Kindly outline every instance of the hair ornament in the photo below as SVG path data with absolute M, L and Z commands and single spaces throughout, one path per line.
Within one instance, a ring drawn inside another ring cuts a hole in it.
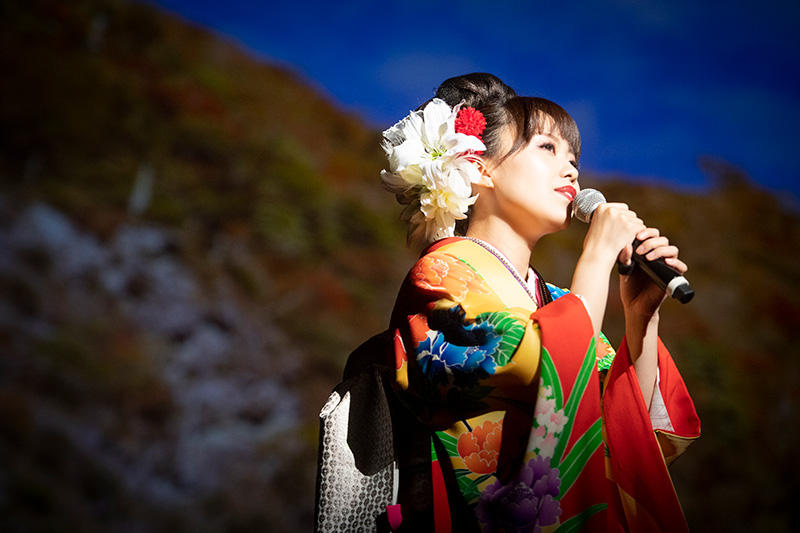
M 486 126 L 486 120 L 482 112 L 472 107 L 464 107 L 458 110 L 454 125 L 456 132 L 477 137 L 478 139 L 482 139 L 482 134 Z
M 487 123 L 481 112 L 473 108 L 462 108 L 460 103 L 453 108 L 440 99 L 434 98 L 422 110 L 414 111 L 383 133 L 383 146 L 390 168 L 381 172 L 382 183 L 385 189 L 395 194 L 400 203 L 406 205 L 401 216 L 409 225 L 409 242 L 421 238 L 431 241 L 454 235 L 455 221 L 466 218 L 468 209 L 478 197 L 472 195 L 472 183 L 477 182 L 481 174 L 475 163 L 486 148 L 480 138 Z

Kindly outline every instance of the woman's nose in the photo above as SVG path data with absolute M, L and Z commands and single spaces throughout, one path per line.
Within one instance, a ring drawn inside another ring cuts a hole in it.
M 577 181 L 579 174 L 578 169 L 571 162 L 567 162 L 562 169 L 562 174 L 561 172 L 562 177 L 569 179 L 573 183 Z

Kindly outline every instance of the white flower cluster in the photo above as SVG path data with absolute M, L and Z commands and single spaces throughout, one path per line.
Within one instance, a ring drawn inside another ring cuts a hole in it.
M 403 212 L 403 219 L 409 223 L 409 240 L 415 240 L 423 237 L 427 242 L 454 235 L 455 221 L 466 218 L 467 209 L 475 202 L 477 196 L 472 196 L 471 184 L 479 180 L 480 172 L 474 162 L 479 158 L 475 153 L 485 151 L 484 143 L 477 137 L 455 132 L 455 122 L 461 103 L 453 108 L 440 99 L 434 99 L 421 111 L 415 111 L 383 133 L 384 139 L 383 146 L 389 162 L 389 170 L 382 170 L 381 175 L 384 188 L 397 195 L 399 201 L 407 205 Z
M 553 387 L 544 385 L 544 380 L 540 379 L 539 391 L 534 413 L 534 421 L 528 445 L 528 452 L 535 452 L 540 456 L 552 458 L 558 439 L 569 419 L 566 415 L 563 408 L 556 410 L 556 402 Z

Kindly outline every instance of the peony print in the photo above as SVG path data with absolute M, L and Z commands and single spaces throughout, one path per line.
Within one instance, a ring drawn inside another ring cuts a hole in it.
M 497 364 L 491 356 L 499 342 L 501 338 L 491 332 L 487 332 L 487 337 L 491 340 L 482 346 L 461 346 L 447 342 L 444 334 L 438 331 L 428 330 L 426 339 L 419 343 L 416 349 L 418 362 L 422 371 L 428 378 L 430 382 L 443 385 L 450 384 L 465 386 L 477 384 L 479 375 L 483 376 L 494 374 Z
M 418 262 L 410 273 L 411 278 L 415 284 L 427 290 L 445 290 L 452 294 L 456 300 L 464 299 L 469 291 L 474 291 L 483 294 L 487 292 L 481 280 L 477 278 L 473 270 L 449 255 L 434 253 Z
M 521 468 L 517 476 L 507 484 L 502 484 L 499 480 L 488 487 L 480 496 L 476 509 L 476 514 L 485 532 L 526 533 L 539 533 L 542 527 L 555 524 L 562 512 L 558 498 L 561 481 L 558 469 L 550 467 L 548 458 L 537 456 Z
M 495 472 L 497 468 L 497 460 L 499 455 L 502 433 L 502 421 L 496 422 L 486 420 L 482 425 L 477 427 L 471 432 L 462 434 L 459 438 L 457 444 L 457 451 L 470 471 L 479 474 L 490 474 Z

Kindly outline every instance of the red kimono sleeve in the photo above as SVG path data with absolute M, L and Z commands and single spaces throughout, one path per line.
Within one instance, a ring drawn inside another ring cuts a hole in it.
M 674 431 L 653 430 L 648 409 L 644 402 L 625 339 L 608 373 L 603 399 L 605 437 L 609 453 L 607 474 L 619 493 L 619 501 L 612 512 L 620 523 L 625 523 L 630 531 L 659 531 L 672 532 L 689 531 L 668 471 L 667 467 L 700 433 L 700 422 L 691 398 L 670 354 L 659 338 L 658 345 L 658 361 L 660 377 L 660 389 Z

